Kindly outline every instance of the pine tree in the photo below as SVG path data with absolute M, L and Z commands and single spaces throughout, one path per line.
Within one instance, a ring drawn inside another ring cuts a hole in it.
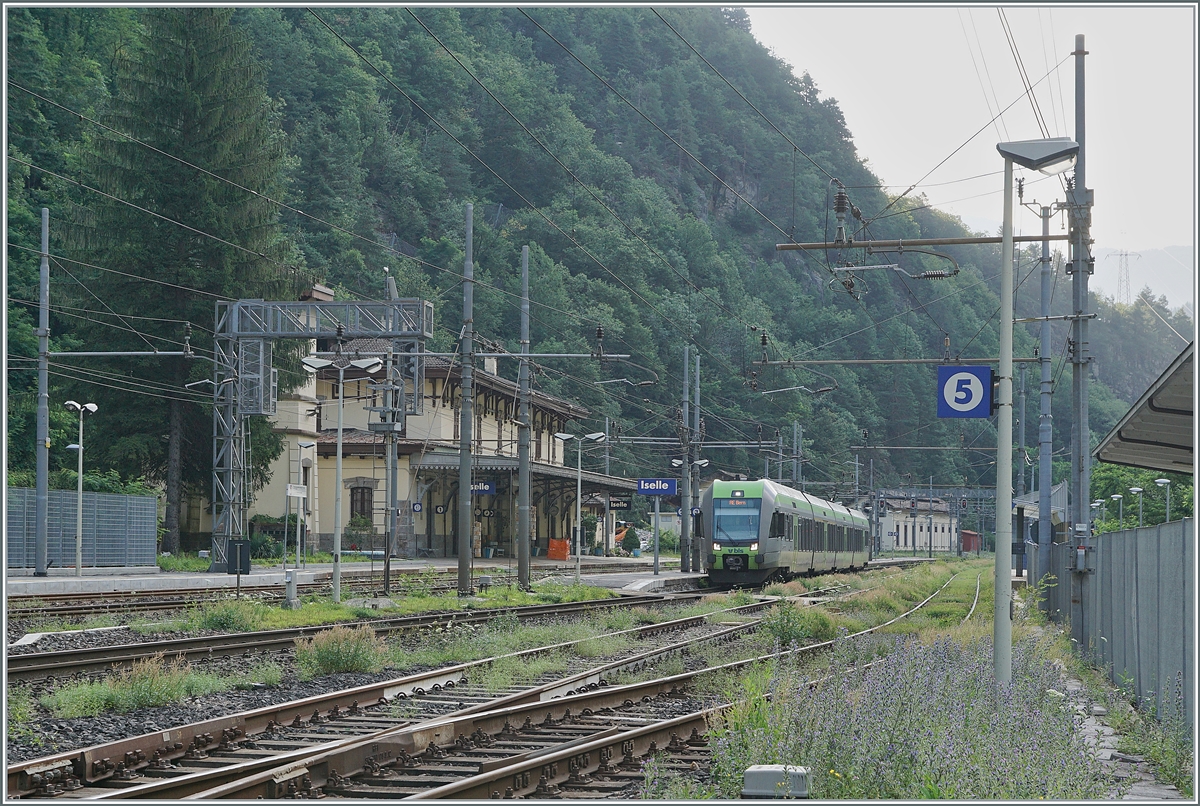
M 118 64 L 115 94 L 104 122 L 129 138 L 107 132 L 97 137 L 85 163 L 93 185 L 113 198 L 92 194 L 89 207 L 79 211 L 73 239 L 86 262 L 125 273 L 75 271 L 81 283 L 70 293 L 89 321 L 80 327 L 94 351 L 178 351 L 188 322 L 198 358 L 122 358 L 109 360 L 103 370 L 130 380 L 94 379 L 86 393 L 102 405 L 93 425 L 95 455 L 133 475 L 139 472 L 166 484 L 166 551 L 178 550 L 181 500 L 186 487 L 207 492 L 211 469 L 212 420 L 205 394 L 186 391 L 184 383 L 212 376 L 211 353 L 214 300 L 222 298 L 276 298 L 300 279 L 282 268 L 293 252 L 281 235 L 278 207 L 267 199 L 282 195 L 286 154 L 281 131 L 245 33 L 231 24 L 231 9 L 146 9 L 141 16 L 145 36 L 131 57 Z M 280 442 L 259 422 L 252 432 L 255 465 L 263 466 L 279 454 Z

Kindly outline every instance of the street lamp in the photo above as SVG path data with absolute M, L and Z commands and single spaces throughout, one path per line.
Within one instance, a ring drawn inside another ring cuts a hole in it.
M 1012 211 L 1013 163 L 1051 176 L 1073 167 L 1078 156 L 1079 145 L 1067 137 L 997 143 L 997 150 L 1004 159 L 1004 180 L 1000 309 L 999 400 L 997 418 L 997 467 L 996 486 L 997 502 L 994 609 L 994 671 L 997 682 L 1006 685 L 1011 684 L 1012 668 L 1011 570 L 1012 508 L 1012 452 L 1013 438 L 1012 405 L 1014 292 L 1013 269 L 1014 248 Z
M 1119 517 L 1118 517 L 1120 528 L 1123 528 L 1123 495 L 1118 493 L 1111 495 L 1111 499 L 1118 502 L 1119 506 Z
M 1170 522 L 1170 480 L 1166 478 L 1160 478 L 1155 480 L 1156 485 L 1166 488 L 1166 522 Z
M 332 584 L 333 590 L 333 601 L 339 604 L 341 574 L 340 559 L 342 528 L 342 444 L 345 394 L 344 385 L 344 374 L 347 366 L 357 368 L 370 375 L 382 368 L 383 362 L 377 358 L 353 360 L 338 366 L 338 413 L 335 482 L 336 492 L 334 518 L 333 570 Z M 321 369 L 334 365 L 334 361 L 313 356 L 306 356 L 300 360 L 307 371 L 315 373 Z
M 577 452 L 577 489 L 575 519 L 576 541 L 576 566 L 575 583 L 580 585 L 582 540 L 581 521 L 581 487 L 582 475 L 581 464 L 582 444 L 584 440 L 595 442 L 603 441 L 607 435 L 603 432 L 596 432 L 580 436 L 561 432 L 554 435 L 558 439 L 564 442 L 564 450 L 566 442 L 572 439 L 578 441 Z
M 78 450 L 77 477 L 77 518 L 75 575 L 78 577 L 82 575 L 82 546 L 83 524 L 83 478 L 84 432 L 83 423 L 85 413 L 95 413 L 98 409 L 97 404 L 93 403 L 80 404 L 73 400 L 68 400 L 64 404 L 67 409 L 79 413 L 79 440 L 77 444 L 67 445 L 68 449 Z
M 1130 487 L 1129 492 L 1137 494 L 1138 498 L 1139 506 L 1138 519 L 1140 529 L 1143 525 L 1143 513 L 1142 498 L 1143 488 L 1137 487 Z

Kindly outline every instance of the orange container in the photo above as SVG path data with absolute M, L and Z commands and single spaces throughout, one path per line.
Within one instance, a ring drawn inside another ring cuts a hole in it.
M 549 541 L 548 558 L 554 560 L 567 560 L 569 555 L 569 541 L 563 540 L 552 539 Z

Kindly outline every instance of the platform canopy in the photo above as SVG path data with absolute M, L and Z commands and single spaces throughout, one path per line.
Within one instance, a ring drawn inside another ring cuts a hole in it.
M 1093 456 L 1100 461 L 1148 469 L 1192 474 L 1194 470 L 1194 397 L 1193 390 L 1194 368 L 1194 341 L 1172 363 L 1104 438 L 1093 452 Z

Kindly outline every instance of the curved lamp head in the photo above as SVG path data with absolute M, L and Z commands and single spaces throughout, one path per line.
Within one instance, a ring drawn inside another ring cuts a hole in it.
M 1128 489 L 1132 493 L 1140 495 L 1143 491 L 1143 488 L 1137 487 L 1132 487 Z
M 1122 499 L 1123 499 L 1123 495 L 1121 494 L 1115 494 L 1111 495 L 1111 500 L 1118 501 Z
M 584 435 L 583 439 L 595 442 L 599 442 L 604 440 L 607 435 L 603 432 L 595 432 Z
M 297 442 L 297 447 L 304 449 L 315 447 L 316 442 L 310 441 L 301 441 Z
M 325 359 L 310 355 L 305 357 L 300 360 L 305 369 L 310 372 L 316 372 L 321 369 L 331 366 L 335 363 L 331 360 Z
M 1051 176 L 1064 172 L 1074 166 L 1078 158 L 1079 144 L 1066 137 L 1006 142 L 997 144 L 997 149 L 1003 157 L 1026 168 Z
M 558 432 L 554 434 L 554 437 L 564 442 L 576 438 L 575 435 L 562 432 Z
M 1165 478 L 1155 479 L 1156 484 L 1161 487 L 1163 486 L 1167 486 L 1171 483 L 1169 479 Z
M 63 405 L 71 411 L 75 411 L 83 413 L 95 413 L 98 409 L 98 405 L 94 403 L 81 404 L 73 400 L 67 400 Z
M 368 374 L 373 374 L 378 371 L 383 367 L 383 362 L 377 358 L 365 358 L 350 361 L 349 365 L 365 372 Z

